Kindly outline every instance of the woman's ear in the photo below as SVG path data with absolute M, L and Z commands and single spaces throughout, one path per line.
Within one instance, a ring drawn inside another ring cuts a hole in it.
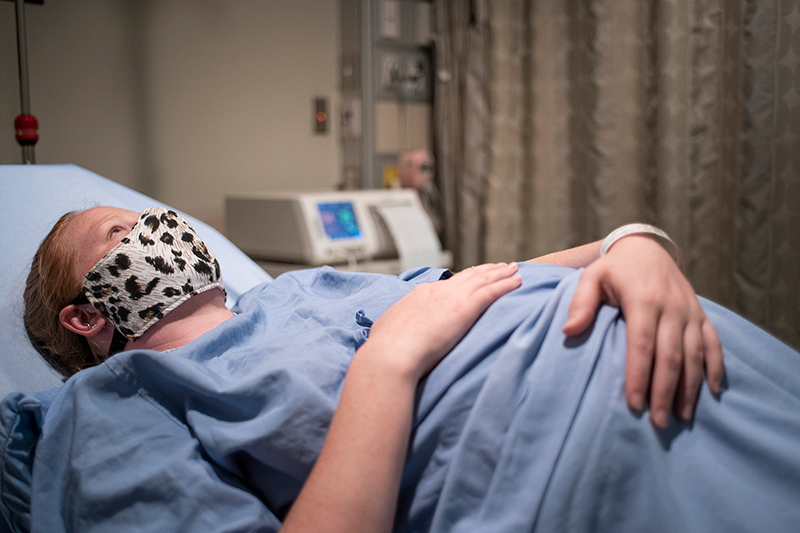
M 86 337 L 91 337 L 102 331 L 107 320 L 106 317 L 90 304 L 79 304 L 81 305 L 70 304 L 62 309 L 59 315 L 59 320 L 64 327 L 76 334 Z

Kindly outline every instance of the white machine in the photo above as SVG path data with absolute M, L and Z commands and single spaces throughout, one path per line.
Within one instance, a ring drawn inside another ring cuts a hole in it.
M 280 193 L 256 193 L 226 197 L 226 236 L 246 253 L 259 261 L 273 276 L 296 267 L 347 264 L 352 269 L 392 273 L 399 273 L 407 269 L 420 266 L 450 266 L 450 255 L 442 252 L 440 243 L 429 217 L 421 205 L 417 192 L 412 189 L 337 191 L 313 193 L 288 192 Z

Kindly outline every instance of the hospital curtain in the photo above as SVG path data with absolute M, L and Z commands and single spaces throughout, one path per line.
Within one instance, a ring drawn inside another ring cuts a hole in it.
M 649 222 L 664 228 L 683 248 L 688 276 L 698 293 L 732 309 L 796 347 L 800 347 L 800 6 L 796 0 L 437 0 L 435 134 L 445 223 L 444 244 L 454 252 L 459 267 L 484 261 L 519 260 L 599 239 L 618 226 L 633 221 Z

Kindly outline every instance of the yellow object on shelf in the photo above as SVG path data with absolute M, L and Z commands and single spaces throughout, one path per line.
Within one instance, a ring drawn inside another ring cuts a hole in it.
M 385 165 L 383 168 L 383 188 L 389 189 L 400 188 L 401 186 L 399 178 L 398 165 Z

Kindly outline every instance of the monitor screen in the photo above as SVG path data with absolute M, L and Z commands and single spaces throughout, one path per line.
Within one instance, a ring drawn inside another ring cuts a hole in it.
M 343 202 L 323 203 L 319 202 L 318 208 L 325 232 L 329 238 L 333 240 L 348 239 L 361 239 L 361 233 L 356 216 L 354 211 L 352 202 Z

